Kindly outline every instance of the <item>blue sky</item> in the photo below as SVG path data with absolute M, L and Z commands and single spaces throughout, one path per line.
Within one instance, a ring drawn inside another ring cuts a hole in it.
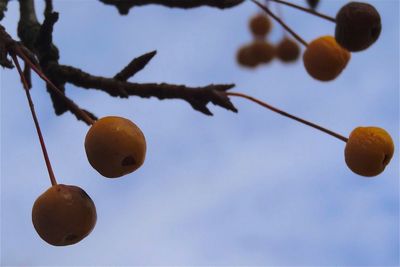
M 132 98 L 128 100 L 114 99 L 101 92 L 68 86 L 67 94 L 80 105 L 100 116 L 115 115 L 127 117 L 140 126 L 146 136 L 148 147 L 146 162 L 137 172 L 119 179 L 105 179 L 92 169 L 86 159 L 83 141 L 88 128 L 69 114 L 55 116 L 43 82 L 34 77 L 32 93 L 58 182 L 80 186 L 91 196 L 97 206 L 98 220 L 94 231 L 80 243 L 66 247 L 52 247 L 39 238 L 31 224 L 31 208 L 36 198 L 50 186 L 40 148 L 23 91 L 15 71 L 1 69 L 1 263 L 5 266 L 197 265 L 259 265 L 263 266 L 290 265 L 376 265 L 399 265 L 399 2 L 392 0 L 370 1 L 381 13 L 383 29 L 379 40 L 368 50 L 355 54 L 342 74 L 333 82 L 321 83 L 308 76 L 301 62 L 291 65 L 284 65 L 278 62 L 251 71 L 238 67 L 235 61 L 235 50 L 252 39 L 247 27 L 248 18 L 258 11 L 254 4 L 247 2 L 235 8 L 223 11 L 206 7 L 186 11 L 156 6 L 147 6 L 133 9 L 128 16 L 120 16 L 114 8 L 95 1 L 54 1 L 54 9 L 61 14 L 55 29 L 54 40 L 61 52 L 60 63 L 74 65 L 97 75 L 113 76 L 134 57 L 155 49 L 159 52 L 148 66 L 132 80 L 138 82 L 165 82 L 199 86 L 211 83 L 236 83 L 235 91 L 248 93 L 285 110 L 345 135 L 358 126 L 378 126 L 387 130 L 393 138 L 396 150 L 392 161 L 383 174 L 371 179 L 360 177 L 350 171 L 343 162 L 344 143 L 329 136 L 240 99 L 232 99 L 240 113 L 236 114 L 211 106 L 214 117 L 207 117 L 193 110 L 183 101 Z M 285 7 L 284 20 L 308 41 L 334 32 L 334 24 Z M 2 24 L 15 37 L 19 5 L 13 0 Z M 322 0 L 319 11 L 333 16 L 346 1 Z M 276 43 L 282 36 L 281 28 L 275 24 L 269 40 Z M 42 1 L 37 1 L 38 15 L 42 14 Z

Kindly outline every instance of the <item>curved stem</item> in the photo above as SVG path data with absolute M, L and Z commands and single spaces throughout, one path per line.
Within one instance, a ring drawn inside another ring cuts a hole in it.
M 315 11 L 315 10 L 307 8 L 302 7 L 292 3 L 280 0 L 269 0 L 280 4 L 282 4 L 298 9 L 311 14 L 319 17 L 325 19 L 334 23 L 336 23 L 336 19 L 327 15 L 325 15 L 321 13 Z
M 270 16 L 276 21 L 287 31 L 297 40 L 301 43 L 306 47 L 308 46 L 308 43 L 303 39 L 296 33 L 283 21 L 277 16 L 272 12 L 271 12 L 269 8 L 264 5 L 260 3 L 256 0 L 250 0 L 262 9 Z
M 17 58 L 15 54 L 11 54 L 13 60 L 15 64 L 22 81 L 27 98 L 36 129 L 39 139 L 46 165 L 51 183 L 53 186 L 58 184 L 57 183 L 51 164 L 47 151 L 45 144 L 40 127 L 35 111 L 33 102 L 29 91 L 29 87 L 24 75 L 22 71 Z
M 228 96 L 235 96 L 247 99 L 258 104 L 279 114 L 297 121 L 314 128 L 330 135 L 342 141 L 347 142 L 348 138 L 322 127 L 318 125 L 305 120 L 290 114 L 286 112 L 276 108 L 272 106 L 253 97 L 249 96 L 245 94 L 233 92 L 226 92 L 227 97 Z

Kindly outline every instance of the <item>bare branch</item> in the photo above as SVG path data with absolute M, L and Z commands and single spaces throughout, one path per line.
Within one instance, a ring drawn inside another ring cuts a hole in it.
M 70 66 L 59 65 L 54 67 L 54 72 L 57 73 L 57 76 L 67 83 L 71 83 L 79 87 L 90 89 L 97 89 L 105 92 L 113 96 L 117 96 L 121 97 L 120 92 L 121 88 L 125 90 L 128 94 L 145 98 L 156 97 L 161 100 L 164 99 L 181 99 L 186 101 L 195 109 L 207 115 L 213 115 L 207 107 L 206 107 L 209 102 L 232 111 L 238 112 L 224 92 L 234 87 L 234 84 L 218 85 L 210 85 L 203 87 L 188 87 L 184 85 L 176 85 L 163 83 L 159 84 L 155 83 L 145 83 L 143 84 L 120 81 L 112 78 L 108 78 L 92 75 L 81 70 Z
M 37 18 L 36 14 L 33 0 L 25 0 L 19 1 L 20 9 L 20 19 L 18 25 L 18 35 L 20 39 L 27 48 L 34 52 L 34 45 L 36 41 L 38 33 L 40 29 L 40 25 Z
M 34 53 L 32 52 L 21 43 L 19 43 L 12 39 L 10 35 L 5 30 L 0 24 L 0 56 L 5 56 L 6 60 L 8 54 L 15 54 L 23 58 L 25 63 L 25 77 L 30 75 L 30 68 L 33 68 L 37 72 L 44 74 L 36 60 Z M 30 14 L 30 12 L 34 12 L 33 6 L 33 2 L 28 0 L 26 1 L 21 1 L 26 5 L 20 5 L 21 12 L 24 12 L 24 15 L 29 16 L 29 18 L 21 19 L 19 25 L 19 31 L 25 39 L 25 36 L 33 48 L 35 45 L 37 38 L 32 38 L 32 35 L 24 35 L 28 32 L 26 28 L 33 27 L 36 29 L 39 25 L 39 29 L 36 33 L 45 37 L 44 40 L 51 44 L 52 38 L 51 39 L 52 26 L 55 22 L 54 18 L 47 23 L 44 28 L 40 28 L 40 24 L 36 24 L 36 18 L 35 14 Z M 89 124 L 95 116 L 91 113 L 85 110 L 81 110 L 74 102 L 63 95 L 63 99 L 59 96 L 58 102 L 53 102 L 55 107 L 56 114 L 59 115 L 63 113 L 67 110 L 69 110 L 76 116 L 78 120 L 81 120 Z M 42 58 L 51 59 L 55 57 L 43 56 L 39 56 L 42 60 L 41 65 L 47 65 L 42 63 L 47 62 Z M 60 84 L 62 85 L 56 89 L 60 90 L 60 94 L 64 94 L 61 88 L 63 88 L 64 84 Z M 48 90 L 50 90 L 49 84 L 47 83 Z M 51 76 L 51 72 L 46 74 Z M 60 105 L 62 105 L 63 109 L 60 109 Z M 84 118 L 88 116 L 92 119 Z M 49 53 L 49 51 L 45 51 L 44 53 Z M 50 92 L 55 93 L 52 89 Z M 50 32 L 50 38 L 48 33 L 48 32 Z M 53 85 L 57 83 L 54 81 Z M 28 83 L 26 86 L 30 87 Z M 55 87 L 59 85 L 58 83 Z
M 44 15 L 47 16 L 51 13 L 53 12 L 53 5 L 52 0 L 45 0 L 45 6 Z
M 10 48 L 10 46 L 14 45 L 14 42 L 10 36 L 6 33 L 5 29 L 1 24 L 0 26 L 0 65 L 5 68 L 13 68 L 13 64 L 9 58 L 8 57 L 8 52 Z
M 117 74 L 113 78 L 121 81 L 125 81 L 132 77 L 138 72 L 144 68 L 156 54 L 156 50 L 151 52 L 147 53 L 134 59 L 122 70 Z
M 193 8 L 203 6 L 207 6 L 219 8 L 221 9 L 233 7 L 242 3 L 245 0 L 126 0 L 122 1 L 118 0 L 100 0 L 103 4 L 114 5 L 118 10 L 121 15 L 127 15 L 132 7 L 137 6 L 141 6 L 151 4 L 155 4 L 162 5 L 168 7 L 182 8 L 186 9 L 189 8 Z
M 6 10 L 7 12 L 7 7 L 9 0 L 0 0 L 0 21 L 4 18 L 4 14 Z
M 196 110 L 208 115 L 213 115 L 207 106 L 209 102 L 237 113 L 237 110 L 230 101 L 225 92 L 233 87 L 233 84 L 220 84 L 201 87 L 192 87 L 162 83 L 147 83 L 143 84 L 127 82 L 127 80 L 145 67 L 155 54 L 155 51 L 146 54 L 134 59 L 122 70 L 112 78 L 98 77 L 71 66 L 59 65 L 59 52 L 52 40 L 53 28 L 58 19 L 58 13 L 52 11 L 52 0 L 46 0 L 45 20 L 41 26 L 37 20 L 33 0 L 20 0 L 20 7 L 21 18 L 18 27 L 18 34 L 22 41 L 22 45 L 18 46 L 18 49 L 24 50 L 25 59 L 32 63 L 31 67 L 36 71 L 40 71 L 41 75 L 51 82 L 46 85 L 52 99 L 55 111 L 58 116 L 66 111 L 70 111 L 80 120 L 86 116 L 83 112 L 93 119 L 97 118 L 88 111 L 80 109 L 73 103 L 78 110 L 71 109 L 71 100 L 65 100 L 65 84 L 70 83 L 83 88 L 101 90 L 114 97 L 122 97 L 137 96 L 145 98 L 154 97 L 161 99 L 180 99 L 186 101 Z M 163 0 L 117 1 L 103 0 L 111 4 L 133 3 L 134 5 L 161 4 L 165 6 L 187 8 L 205 5 L 223 8 L 231 7 L 244 1 L 242 0 L 195 0 L 191 1 L 181 0 Z M 61 91 L 61 95 L 53 90 L 53 86 Z
M 52 43 L 52 36 L 55 23 L 57 22 L 59 17 L 57 11 L 52 13 L 47 13 L 44 20 L 43 24 L 41 26 L 35 41 L 34 44 L 35 48 L 35 52 L 38 54 L 40 63 L 43 68 L 51 62 L 58 62 L 59 58 L 59 52 L 57 48 Z

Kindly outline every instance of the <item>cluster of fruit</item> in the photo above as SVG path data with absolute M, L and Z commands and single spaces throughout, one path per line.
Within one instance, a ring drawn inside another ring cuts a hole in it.
M 325 57 L 336 58 L 336 64 L 331 62 L 338 70 L 343 62 L 349 52 L 342 52 L 346 49 L 351 52 L 356 52 L 364 50 L 371 46 L 378 38 L 381 32 L 381 19 L 377 10 L 371 4 L 356 2 L 350 2 L 341 8 L 336 16 L 335 40 L 342 48 L 340 51 L 332 49 L 333 45 L 331 45 L 330 52 L 325 51 L 326 55 Z M 394 151 L 394 146 L 393 141 L 389 134 L 383 129 L 378 127 L 358 127 L 352 131 L 346 144 L 345 151 L 345 161 L 349 168 L 354 172 L 360 175 L 370 177 L 380 174 L 385 168 L 392 158 Z M 317 42 L 314 49 L 319 49 L 316 47 L 322 47 Z
M 335 31 L 335 36 L 324 36 L 317 38 L 308 44 L 292 31 L 283 21 L 278 18 L 265 6 L 254 0 L 253 1 L 275 19 L 294 35 L 300 42 L 307 47 L 303 55 L 303 61 L 306 71 L 314 78 L 320 81 L 333 81 L 346 68 L 351 56 L 350 52 L 356 52 L 364 50 L 371 46 L 379 37 L 381 30 L 381 19 L 379 14 L 375 8 L 370 4 L 357 2 L 351 2 L 345 5 L 340 9 L 335 18 L 331 18 L 325 15 L 295 5 L 281 0 L 270 0 L 283 4 L 298 8 L 302 10 L 335 22 L 336 26 Z M 254 67 L 261 57 L 261 52 L 257 52 L 251 45 L 240 49 L 238 53 L 238 61 L 241 65 L 249 67 Z M 257 16 L 251 20 L 250 27 L 253 32 L 257 32 L 266 27 L 266 20 L 270 26 L 270 22 L 266 19 L 261 19 L 263 16 Z M 281 55 L 288 55 L 287 48 L 285 48 L 284 53 L 276 53 L 279 58 L 283 60 Z M 264 56 L 267 50 L 264 48 L 262 51 Z M 293 44 L 291 49 L 295 49 Z M 273 54 L 269 50 L 268 54 Z M 289 47 L 286 43 L 285 47 Z
M 379 14 L 375 8 L 370 4 L 357 2 L 352 2 L 343 6 L 337 14 L 335 19 L 336 25 L 335 32 L 335 36 L 322 36 L 312 41 L 307 47 L 303 56 L 304 65 L 308 73 L 314 78 L 321 81 L 330 81 L 335 79 L 341 73 L 348 63 L 351 56 L 350 52 L 356 52 L 364 50 L 371 46 L 379 37 L 381 30 L 381 19 Z
M 249 27 L 253 37 L 253 41 L 249 44 L 242 46 L 237 53 L 237 62 L 242 66 L 249 68 L 253 68 L 262 64 L 269 64 L 275 57 L 285 63 L 295 62 L 299 58 L 300 52 L 300 47 L 296 41 L 286 36 L 284 36 L 280 42 L 276 46 L 268 41 L 266 38 L 270 32 L 272 27 L 272 23 L 266 15 L 259 13 L 252 17 L 249 22 Z
M 303 40 L 280 19 L 271 12 L 268 7 L 261 4 L 256 0 L 251 0 L 277 21 L 306 47 L 303 57 L 303 61 L 306 71 L 314 78 L 321 81 L 330 81 L 336 78 L 346 66 L 351 56 L 350 52 L 356 52 L 364 50 L 371 46 L 379 37 L 381 30 L 381 18 L 376 9 L 371 4 L 356 2 L 351 2 L 343 6 L 334 19 L 310 9 L 306 9 L 282 0 L 270 0 L 279 3 L 294 7 L 329 20 L 336 23 L 335 36 L 322 36 L 308 44 Z M 353 130 L 348 139 L 314 124 L 305 121 L 246 95 L 233 93 L 234 95 L 246 98 L 285 116 L 289 117 L 330 134 L 346 142 L 345 153 L 345 161 L 347 165 L 354 173 L 368 177 L 376 176 L 382 172 L 390 161 L 394 152 L 393 140 L 384 129 L 377 127 L 358 127 Z M 238 55 L 238 61 L 242 66 L 252 67 L 256 66 L 257 58 L 261 57 L 261 52 L 255 53 L 254 44 L 240 48 Z M 271 24 L 267 18 L 262 15 L 257 15 L 250 20 L 250 29 L 256 37 L 264 36 L 269 30 Z M 308 5 L 315 8 L 319 1 L 308 1 Z
M 37 198 L 33 206 L 32 213 L 32 220 L 34 227 L 41 238 L 52 245 L 61 246 L 75 244 L 87 236 L 95 226 L 97 217 L 94 203 L 87 193 L 82 189 L 76 186 L 59 184 L 53 184 L 50 188 Z M 102 175 L 109 178 L 114 178 L 123 176 L 132 172 L 139 168 L 144 162 L 146 151 L 146 142 L 143 134 L 139 127 L 129 120 L 121 117 L 110 116 L 99 119 L 92 125 L 87 134 L 85 140 L 85 148 L 87 157 L 90 164 Z

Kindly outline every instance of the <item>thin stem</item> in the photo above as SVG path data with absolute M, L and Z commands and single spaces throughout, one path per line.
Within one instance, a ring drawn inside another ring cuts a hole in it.
M 348 139 L 348 138 L 315 124 L 300 118 L 278 109 L 272 106 L 253 97 L 249 96 L 245 94 L 233 92 L 226 92 L 227 97 L 228 96 L 235 96 L 247 99 L 260 105 L 277 113 L 287 117 L 295 120 L 309 126 L 326 133 L 347 143 Z
M 284 20 L 283 11 L 280 5 L 275 2 L 276 12 L 277 10 L 277 15 L 283 22 Z M 282 30 L 283 34 L 283 38 L 287 37 L 287 33 L 283 28 Z
M 250 0 L 257 5 L 262 9 L 270 16 L 275 20 L 291 34 L 292 36 L 306 47 L 308 46 L 308 43 L 303 39 L 296 33 L 284 22 L 277 16 L 272 12 L 271 12 L 269 8 L 264 5 L 263 5 L 256 0 Z
M 298 5 L 288 2 L 280 0 L 269 0 L 271 1 L 289 6 L 303 11 L 319 17 L 325 19 L 334 23 L 336 23 L 336 19 L 332 17 L 318 12 L 312 9 L 302 7 Z
M 29 65 L 29 67 L 33 69 L 50 87 L 57 95 L 64 99 L 71 109 L 78 113 L 85 122 L 90 125 L 94 124 L 95 121 L 89 116 L 73 102 L 59 89 L 51 82 L 35 64 L 33 64 L 31 60 L 17 47 L 16 50 L 15 48 L 17 54 L 25 61 L 25 63 Z
M 42 151 L 45 161 L 49 176 L 52 186 L 57 185 L 57 183 L 51 164 L 47 151 L 43 136 L 40 127 L 35 111 L 33 102 L 30 93 L 28 84 L 22 71 L 17 58 L 15 54 L 11 54 L 13 60 L 15 64 L 22 81 L 24 89 L 26 94 L 30 109 L 34 122 L 39 139 Z

